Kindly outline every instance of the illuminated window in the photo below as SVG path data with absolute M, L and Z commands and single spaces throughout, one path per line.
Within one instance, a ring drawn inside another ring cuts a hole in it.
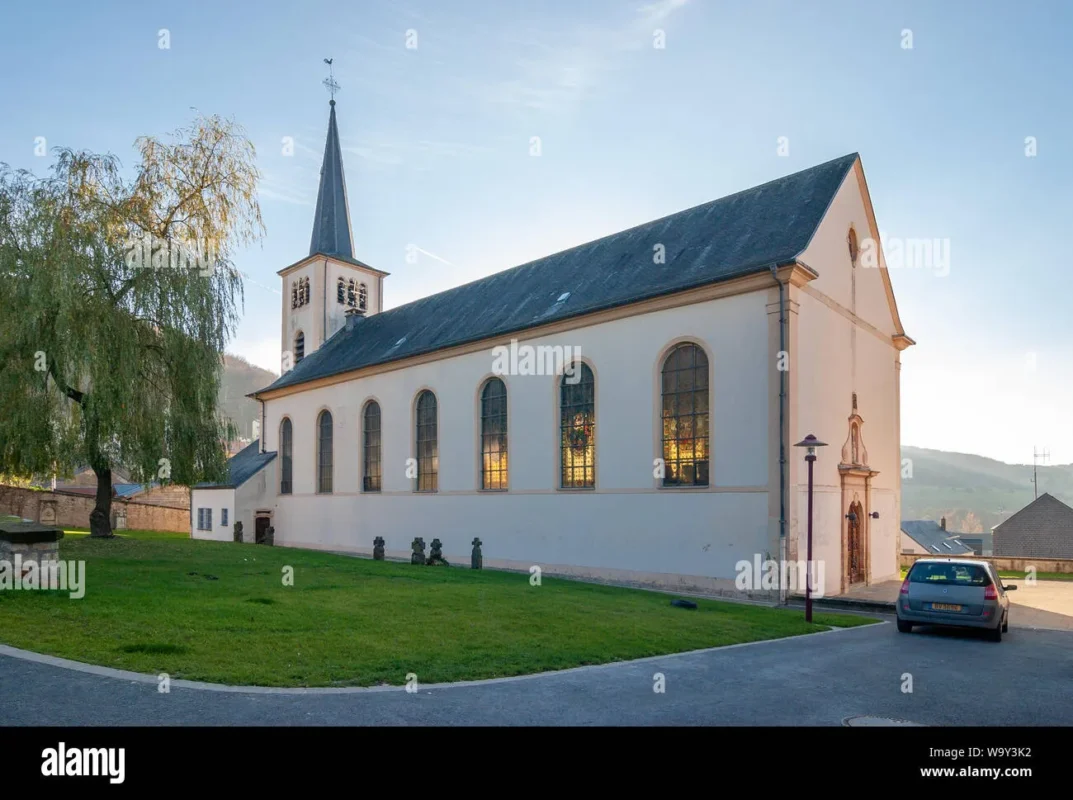
M 491 378 L 485 384 L 481 393 L 481 446 L 482 468 L 482 488 L 486 490 L 506 490 L 508 486 L 507 431 L 507 395 L 505 385 L 500 378 Z
M 561 483 L 562 488 L 595 488 L 595 384 L 594 375 L 587 364 L 574 364 L 574 370 L 564 374 L 560 387 Z
M 664 361 L 662 371 L 662 431 L 664 470 L 663 486 L 707 486 L 709 482 L 709 406 L 708 361 L 703 349 L 693 344 L 687 343 L 676 346 Z

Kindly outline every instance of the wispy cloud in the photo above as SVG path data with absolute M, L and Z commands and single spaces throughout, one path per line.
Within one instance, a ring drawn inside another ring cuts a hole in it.
M 417 245 L 412 245 L 414 251 L 417 252 L 442 263 L 449 266 L 454 267 L 455 265 L 449 261 L 431 252 L 416 246 Z
M 446 158 L 461 158 L 481 155 L 488 151 L 486 147 L 458 142 L 426 140 L 410 140 L 379 135 L 348 140 L 354 142 L 342 148 L 344 155 L 352 154 L 374 166 L 397 166 L 405 164 L 416 169 L 425 169 L 434 161 Z
M 513 39 L 513 46 L 526 54 L 509 64 L 512 77 L 495 83 L 475 87 L 484 100 L 547 112 L 567 112 L 575 108 L 624 64 L 624 55 L 652 47 L 655 30 L 686 4 L 690 0 L 660 0 L 655 3 L 641 7 L 628 16 L 606 24 L 577 26 L 569 30 L 530 30 L 527 36 Z
M 295 188 L 298 181 L 289 181 L 274 179 L 262 178 L 258 191 L 261 196 L 270 200 L 295 205 L 312 207 L 313 203 L 309 195 Z

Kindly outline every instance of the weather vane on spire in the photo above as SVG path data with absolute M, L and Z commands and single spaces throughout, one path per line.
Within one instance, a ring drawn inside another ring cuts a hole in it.
M 323 62 L 329 66 L 329 77 L 323 81 L 323 85 L 329 90 L 331 97 L 331 102 L 334 106 L 334 97 L 336 92 L 340 89 L 340 85 L 334 80 L 333 65 L 334 58 L 325 58 Z

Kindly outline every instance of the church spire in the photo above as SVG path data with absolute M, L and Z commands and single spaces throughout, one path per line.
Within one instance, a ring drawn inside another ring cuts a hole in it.
M 353 259 L 353 243 L 339 136 L 337 126 L 334 95 L 339 87 L 331 75 L 324 83 L 331 93 L 329 123 L 320 177 L 320 182 L 311 240 L 310 255 L 319 253 Z M 331 68 L 332 59 L 324 59 Z

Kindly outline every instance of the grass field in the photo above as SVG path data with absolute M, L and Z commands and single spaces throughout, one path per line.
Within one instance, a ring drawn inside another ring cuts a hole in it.
M 233 684 L 294 687 L 404 684 L 409 672 L 425 683 L 510 676 L 802 634 L 876 621 L 844 614 L 818 614 L 810 626 L 800 611 L 701 599 L 695 611 L 672 607 L 668 595 L 545 577 L 537 587 L 526 574 L 381 562 L 295 549 L 192 540 L 183 535 L 128 531 L 112 540 L 96 540 L 72 530 L 61 543 L 61 558 L 86 561 L 86 597 L 75 601 L 62 592 L 0 591 L 0 643 L 90 663 L 176 678 Z M 284 585 L 287 572 L 293 573 L 293 586 Z

